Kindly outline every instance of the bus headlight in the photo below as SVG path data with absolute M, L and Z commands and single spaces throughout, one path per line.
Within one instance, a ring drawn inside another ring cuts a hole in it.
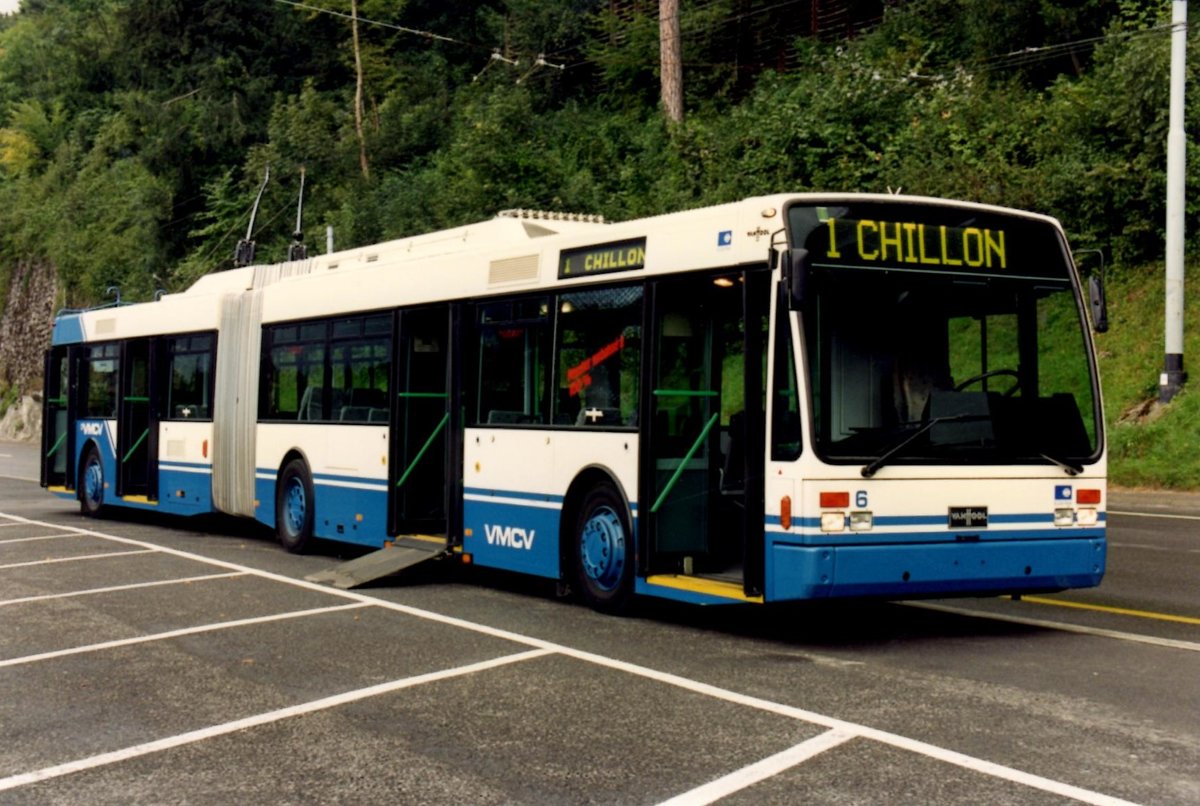
M 1076 521 L 1079 526 L 1095 526 L 1098 522 L 1098 509 L 1085 507 L 1078 509 Z
M 867 531 L 873 528 L 873 517 L 871 511 L 852 511 L 850 514 L 850 531 Z
M 820 527 L 822 532 L 839 532 L 845 530 L 845 513 L 838 511 L 832 512 L 822 512 L 820 519 Z
M 1057 508 L 1054 512 L 1054 525 L 1060 527 L 1067 527 L 1075 525 L 1075 513 L 1073 509 L 1069 508 Z

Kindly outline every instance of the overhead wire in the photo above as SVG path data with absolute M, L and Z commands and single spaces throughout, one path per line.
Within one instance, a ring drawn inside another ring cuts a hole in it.
M 490 53 L 489 60 L 476 78 L 498 61 L 514 67 L 521 63 L 561 70 L 573 70 L 607 61 L 602 57 L 585 58 L 559 64 L 548 62 L 548 58 L 561 58 L 575 52 L 576 48 L 563 48 L 557 51 L 545 50 L 527 61 L 500 56 L 500 49 L 430 31 L 355 15 L 295 0 L 275 0 L 278 4 L 353 21 L 364 25 L 384 28 L 433 41 L 461 46 Z M 1168 35 L 1175 29 L 1173 24 L 1165 23 L 1131 31 L 1118 31 L 1071 41 L 1027 47 L 1006 53 L 977 59 L 958 65 L 969 71 L 987 72 L 1015 69 L 1092 50 L 1106 41 Z M 704 12 L 725 4 L 729 0 L 705 0 L 686 9 L 687 15 L 681 22 L 679 37 L 681 41 L 690 41 L 713 32 L 702 17 Z M 613 36 L 612 44 L 618 47 L 628 42 L 633 35 L 660 26 L 657 15 L 649 14 L 639 15 L 634 11 L 625 16 L 633 20 Z M 812 0 L 780 0 L 746 10 L 722 19 L 722 23 L 728 25 Z M 818 24 L 842 18 L 844 14 L 835 9 L 817 15 Z M 882 22 L 882 16 L 856 22 L 853 29 L 860 31 Z M 736 66 L 734 62 L 689 62 L 693 66 Z M 630 64 L 644 63 L 648 68 L 654 65 L 645 59 L 630 60 Z M 531 70 L 523 73 L 517 80 L 521 84 L 530 76 Z

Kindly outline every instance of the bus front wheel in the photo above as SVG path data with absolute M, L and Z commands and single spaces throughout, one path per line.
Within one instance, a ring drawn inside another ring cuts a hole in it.
M 573 559 L 575 582 L 582 598 L 590 607 L 602 612 L 621 613 L 629 604 L 633 594 L 634 550 L 631 531 L 627 522 L 626 508 L 619 492 L 610 483 L 602 483 L 591 489 L 581 502 L 574 532 Z
M 305 550 L 312 539 L 315 503 L 312 479 L 306 463 L 298 458 L 289 462 L 281 473 L 276 493 L 276 529 L 278 540 L 285 549 L 293 553 L 299 553 Z
M 104 504 L 104 490 L 105 486 L 103 466 L 98 450 L 94 446 L 88 448 L 81 466 L 77 488 L 82 514 L 91 517 L 96 517 L 101 514 Z

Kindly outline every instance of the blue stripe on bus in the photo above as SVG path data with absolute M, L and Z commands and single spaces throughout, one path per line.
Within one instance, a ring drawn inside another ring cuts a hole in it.
M 877 526 L 948 526 L 948 518 L 944 515 L 936 516 L 875 516 L 872 522 Z M 989 516 L 989 525 L 1030 523 L 1028 524 L 1053 523 L 1054 517 L 1052 513 L 1035 513 L 1033 514 L 996 514 Z M 793 518 L 793 529 L 818 529 L 820 525 L 820 517 L 810 517 L 806 518 Z M 781 527 L 781 518 L 777 515 L 766 515 L 764 521 L 767 526 Z M 1105 524 L 1107 518 L 1106 512 L 1099 512 L 1098 521 Z M 979 527 L 984 530 L 989 527 Z
M 463 494 L 499 498 L 517 499 L 540 502 L 562 503 L 564 499 L 561 495 L 538 493 L 533 493 L 505 490 L 501 490 L 482 488 L 466 487 Z

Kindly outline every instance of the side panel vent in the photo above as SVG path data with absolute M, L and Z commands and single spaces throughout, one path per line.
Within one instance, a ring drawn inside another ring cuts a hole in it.
M 534 255 L 497 260 L 490 262 L 488 280 L 489 286 L 528 281 L 537 281 L 539 274 L 539 255 Z

